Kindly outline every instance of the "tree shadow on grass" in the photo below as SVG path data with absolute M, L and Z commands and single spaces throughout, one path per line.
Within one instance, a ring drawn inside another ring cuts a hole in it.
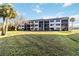
M 27 34 L 29 35 L 25 34 L 23 35 L 19 35 L 8 37 L 0 38 L 0 55 L 6 56 L 7 55 L 18 56 L 22 56 L 20 55 L 25 56 L 25 55 L 28 56 L 26 55 L 31 56 L 29 55 L 33 56 L 31 55 L 36 56 L 49 56 L 47 55 L 52 56 L 61 56 L 59 55 L 64 56 L 70 55 L 68 56 L 73 55 L 78 55 L 78 54 L 75 50 L 76 47 L 78 47 L 76 43 L 71 38 L 71 36 L 75 36 L 78 35 L 77 38 L 78 36 L 79 38 L 79 34 L 65 35 L 54 35 L 48 34 L 50 35 L 46 34 L 40 34 L 42 35 L 38 34 Z

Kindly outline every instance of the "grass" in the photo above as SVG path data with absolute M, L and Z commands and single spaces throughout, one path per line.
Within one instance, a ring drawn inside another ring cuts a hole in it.
M 17 56 L 15 55 L 19 56 L 17 55 L 21 56 L 19 55 L 25 56 L 25 55 L 29 56 L 29 55 L 33 56 L 31 55 L 38 56 L 49 56 L 47 55 L 52 56 L 60 56 L 58 55 L 63 56 L 61 55 L 65 56 L 64 55 L 68 56 L 72 56 L 75 55 L 75 56 L 79 55 L 79 30 L 74 30 L 71 32 L 31 32 L 27 31 L 29 32 L 25 31 L 18 31 L 8 32 L 8 35 L 4 36 L 0 36 L 0 55 L 5 56 L 5 55 L 9 56 L 7 55 Z
M 19 35 L 23 35 L 28 34 L 26 35 L 31 34 L 46 34 L 59 35 L 69 35 L 77 33 L 79 33 L 79 30 L 73 30 L 72 32 L 70 31 L 9 31 L 6 36 L 0 36 L 0 38 L 9 37 Z M 0 31 L 0 33 L 1 33 L 1 32 Z

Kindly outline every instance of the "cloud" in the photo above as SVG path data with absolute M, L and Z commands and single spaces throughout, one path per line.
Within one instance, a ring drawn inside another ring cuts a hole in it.
M 40 5 L 38 4 L 39 5 L 35 5 L 35 9 L 32 10 L 35 11 L 37 13 L 41 13 L 43 11 L 40 9 Z
M 42 11 L 40 8 L 40 4 L 35 5 L 35 8 L 33 8 L 33 11 L 37 13 L 41 13 Z
M 72 5 L 74 3 L 65 3 L 64 2 L 63 7 L 67 7 Z
M 70 18 L 73 17 L 77 20 L 79 19 L 79 14 L 75 14 L 77 15 L 71 15 Z
M 33 11 L 35 11 L 36 13 L 40 13 L 43 12 L 39 9 L 33 9 Z

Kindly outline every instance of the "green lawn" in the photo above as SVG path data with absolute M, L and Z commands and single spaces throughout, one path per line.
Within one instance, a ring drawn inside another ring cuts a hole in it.
M 68 35 L 64 35 L 52 34 L 47 34 L 43 33 L 45 34 L 29 34 L 15 35 L 13 36 L 0 38 L 0 55 L 4 55 L 2 56 L 7 55 L 13 55 L 11 56 L 16 55 L 20 55 L 18 56 L 23 55 L 23 56 L 28 55 L 28 56 L 31 55 L 36 55 L 34 56 L 39 55 L 44 56 L 48 55 L 52 56 L 51 55 L 53 56 L 58 55 L 67 55 L 65 56 L 69 55 L 67 56 L 75 55 L 79 55 L 79 33 L 72 34 Z

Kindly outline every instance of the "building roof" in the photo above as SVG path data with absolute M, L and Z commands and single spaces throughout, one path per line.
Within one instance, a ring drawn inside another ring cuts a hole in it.
M 68 20 L 70 18 L 68 17 L 61 17 L 59 18 L 53 18 L 45 19 L 41 19 L 29 20 L 32 21 L 37 21 L 48 20 L 60 20 L 58 19 L 64 20 L 62 19 Z

